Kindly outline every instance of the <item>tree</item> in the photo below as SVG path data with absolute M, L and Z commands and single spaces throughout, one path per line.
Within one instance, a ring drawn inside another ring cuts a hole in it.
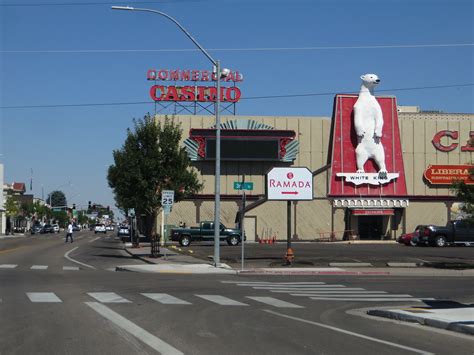
M 109 185 L 113 190 L 116 202 L 120 209 L 127 211 L 133 207 L 138 217 L 144 215 L 143 231 L 145 235 L 154 238 L 156 237 L 155 230 L 156 219 L 161 205 L 161 190 L 175 190 L 175 201 L 181 200 L 196 193 L 202 189 L 202 185 L 198 180 L 196 172 L 191 168 L 189 159 L 184 148 L 180 144 L 182 133 L 181 126 L 166 116 L 164 123 L 157 122 L 148 114 L 142 119 L 134 120 L 134 130 L 127 129 L 127 137 L 122 148 L 113 152 L 114 164 L 109 167 L 107 176 Z
M 453 184 L 452 188 L 456 195 L 462 202 L 461 210 L 466 214 L 466 219 L 474 223 L 474 184 L 467 184 L 463 181 L 458 181 Z M 469 170 L 469 177 L 471 181 L 474 181 L 474 168 Z
M 7 230 L 7 234 L 13 232 L 15 220 L 20 213 L 21 211 L 21 207 L 18 201 L 15 200 L 13 196 L 8 196 L 5 202 L 4 207 L 6 212 L 7 218 L 7 228 L 9 228 L 9 230 Z
M 49 194 L 47 198 L 46 203 L 49 203 L 51 207 L 62 207 L 67 206 L 66 196 L 65 195 L 62 191 L 56 190 Z

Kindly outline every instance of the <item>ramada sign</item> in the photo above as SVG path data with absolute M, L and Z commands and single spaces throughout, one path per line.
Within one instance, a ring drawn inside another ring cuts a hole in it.
M 273 168 L 267 175 L 267 200 L 313 200 L 313 179 L 312 172 L 307 168 Z
M 197 82 L 216 82 L 217 78 L 216 74 L 207 70 L 188 70 L 150 69 L 147 73 L 147 80 L 160 81 L 172 81 L 193 82 L 192 85 L 179 86 L 173 85 L 153 85 L 150 89 L 150 96 L 154 101 L 195 102 L 215 102 L 217 99 L 217 88 L 214 86 L 196 85 Z M 234 103 L 239 101 L 242 93 L 235 83 L 243 81 L 243 77 L 238 71 L 232 72 L 230 70 L 227 76 L 220 80 L 227 83 L 232 82 L 234 85 L 229 87 L 224 86 L 220 88 L 220 101 Z

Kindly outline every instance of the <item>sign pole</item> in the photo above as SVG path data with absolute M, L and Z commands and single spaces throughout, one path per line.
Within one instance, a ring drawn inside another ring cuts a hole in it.
M 286 264 L 290 266 L 291 266 L 294 256 L 291 246 L 291 200 L 288 200 L 287 203 L 287 243 Z
M 242 208 L 240 216 L 241 220 L 240 219 L 241 239 L 241 255 L 242 253 L 241 260 L 241 269 L 243 272 L 244 268 L 244 252 L 245 236 L 244 221 L 245 215 L 244 217 L 245 211 L 245 207 L 246 199 L 245 188 L 241 191 L 243 191 L 242 202 Z M 242 181 L 244 185 L 245 183 L 245 175 L 243 175 L 243 179 Z

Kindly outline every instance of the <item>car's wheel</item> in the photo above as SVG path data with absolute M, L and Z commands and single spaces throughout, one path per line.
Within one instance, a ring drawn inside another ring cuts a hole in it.
M 180 238 L 179 242 L 181 246 L 186 247 L 188 247 L 190 245 L 191 241 L 191 239 L 189 235 L 182 235 Z
M 410 241 L 410 245 L 413 246 L 417 246 L 417 244 L 415 240 L 411 239 Z
M 435 245 L 438 247 L 445 247 L 447 244 L 446 237 L 444 236 L 437 236 L 435 239 Z
M 228 237 L 227 240 L 228 245 L 232 246 L 236 246 L 238 245 L 240 240 L 239 240 L 238 236 L 234 235 L 232 235 Z

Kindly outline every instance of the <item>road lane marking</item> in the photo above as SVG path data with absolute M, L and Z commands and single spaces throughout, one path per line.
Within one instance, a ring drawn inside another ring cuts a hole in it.
M 36 270 L 44 270 L 48 269 L 48 266 L 46 265 L 34 265 L 29 269 Z
M 19 265 L 15 264 L 0 264 L 0 269 L 12 269 L 17 267 Z
M 252 287 L 253 289 L 268 290 L 274 289 L 279 290 L 302 290 L 300 291 L 307 290 L 325 288 L 344 288 L 347 286 L 341 285 L 330 285 L 326 284 L 328 285 L 324 285 L 302 286 L 293 287 L 275 286 L 258 286 Z
M 113 292 L 93 292 L 91 293 L 86 293 L 89 295 L 94 298 L 98 301 L 102 303 L 130 303 L 132 302 L 124 298 Z
M 264 286 L 277 285 L 315 285 L 326 284 L 323 282 L 272 282 L 258 281 L 254 282 L 248 281 L 221 281 L 221 283 L 234 284 L 236 284 L 240 286 L 249 286 L 260 285 Z
M 77 271 L 81 269 L 79 267 L 71 266 L 63 266 L 62 270 L 63 269 L 65 271 Z
M 421 354 L 430 355 L 434 355 L 434 354 L 426 351 L 410 347 L 376 338 L 353 332 L 332 326 L 321 323 L 315 322 L 300 318 L 287 315 L 270 310 L 262 310 L 265 312 L 281 317 L 320 327 L 332 330 L 337 332 L 342 333 L 374 342 L 383 344 Z
M 70 261 L 78 264 L 92 269 L 96 269 L 95 267 L 78 261 L 73 259 L 69 257 L 69 254 L 78 248 L 79 247 L 76 247 L 72 249 L 65 254 L 64 257 Z
M 97 237 L 93 239 L 88 242 L 91 243 L 101 238 L 102 237 Z
M 175 297 L 168 294 L 160 293 L 141 293 L 142 295 L 155 301 L 159 302 L 163 304 L 175 304 L 190 305 L 191 303 L 180 299 Z
M 281 293 L 289 293 L 293 292 L 298 293 L 311 293 L 321 291 L 365 291 L 365 289 L 363 288 L 353 288 L 335 287 L 330 286 L 322 288 L 300 289 L 266 289 L 264 290 L 269 290 L 270 292 Z M 258 289 L 262 289 L 260 288 L 255 288 Z
M 27 293 L 26 293 L 31 302 L 50 303 L 60 303 L 63 301 L 57 297 L 54 293 L 50 292 L 29 292 Z
M 377 296 L 376 296 L 372 298 L 357 298 L 350 296 L 338 298 L 334 297 L 331 298 L 327 297 L 310 297 L 310 299 L 317 300 L 341 301 L 351 301 L 366 302 L 364 301 L 373 302 L 377 301 L 380 302 L 380 301 L 387 302 L 403 302 L 407 301 L 422 302 L 425 300 L 434 300 L 434 298 L 425 298 L 421 299 L 413 298 L 381 298 Z
M 343 291 L 339 289 L 334 289 L 336 290 L 327 290 L 308 292 L 304 293 L 295 291 L 295 293 L 289 293 L 290 295 L 295 296 L 312 296 L 329 294 L 334 295 L 346 295 L 359 294 L 376 295 L 380 295 L 387 294 L 387 292 L 385 291 Z M 270 291 L 273 292 L 282 292 L 280 291 Z
M 134 336 L 141 341 L 163 355 L 182 355 L 183 353 L 149 332 L 117 313 L 101 303 L 93 302 L 85 302 L 85 304 L 99 314 L 113 323 L 117 326 Z
M 232 306 L 248 306 L 247 304 L 239 302 L 223 296 L 217 295 L 197 295 L 196 293 L 196 296 L 217 304 L 221 305 Z
M 247 298 L 269 305 L 279 308 L 303 308 L 305 307 L 301 306 L 284 301 L 270 297 L 262 297 L 246 296 Z

